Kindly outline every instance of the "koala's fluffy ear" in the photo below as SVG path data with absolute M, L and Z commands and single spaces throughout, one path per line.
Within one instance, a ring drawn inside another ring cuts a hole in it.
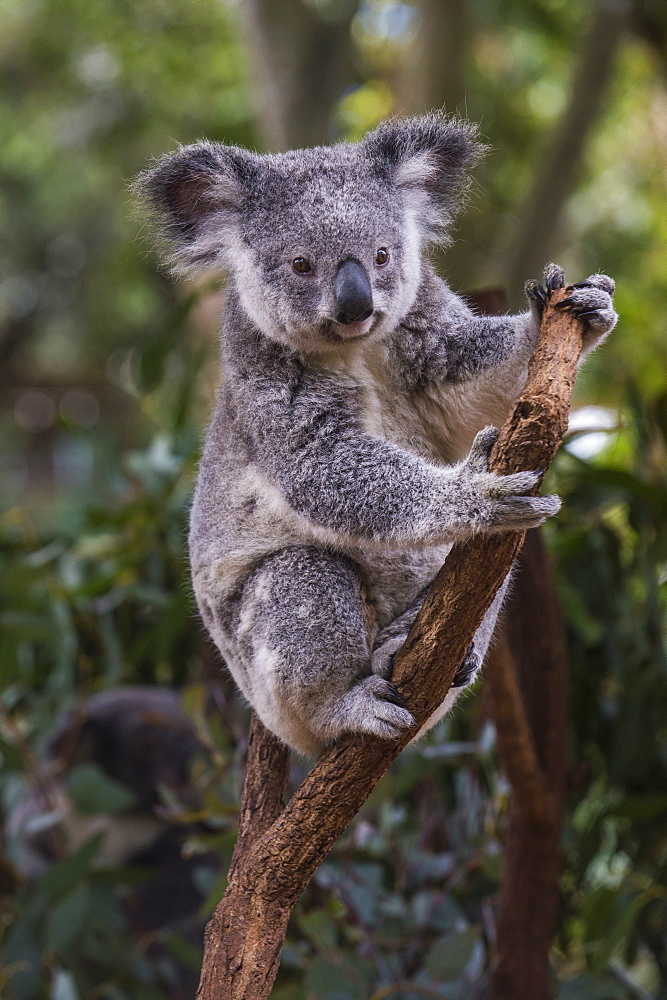
M 362 144 L 366 152 L 375 158 L 394 184 L 404 192 L 408 205 L 413 209 L 425 240 L 442 240 L 447 228 L 466 193 L 470 183 L 469 170 L 488 148 L 479 142 L 476 124 L 435 112 L 422 117 L 386 120 L 366 136 Z
M 146 207 L 164 246 L 164 255 L 174 271 L 180 274 L 192 273 L 210 266 L 224 266 L 226 251 L 238 226 L 245 195 L 253 180 L 258 166 L 258 157 L 245 149 L 202 141 L 161 157 L 154 166 L 140 174 L 131 187 Z

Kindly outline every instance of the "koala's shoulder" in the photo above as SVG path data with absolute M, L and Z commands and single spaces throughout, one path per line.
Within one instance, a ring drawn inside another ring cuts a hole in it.
M 448 286 L 429 263 L 424 263 L 421 282 L 414 301 L 408 313 L 397 327 L 391 339 L 390 350 L 392 363 L 409 388 L 416 390 L 425 384 L 431 359 L 449 330 L 465 323 L 468 312 L 464 302 Z

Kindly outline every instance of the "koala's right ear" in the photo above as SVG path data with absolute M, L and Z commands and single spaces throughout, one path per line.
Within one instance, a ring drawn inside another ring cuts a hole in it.
M 245 149 L 202 141 L 182 148 L 178 152 L 165 155 L 151 168 L 138 175 L 131 188 L 146 208 L 164 247 L 164 254 L 174 273 L 189 274 L 208 267 L 225 265 L 225 253 L 238 227 L 245 194 L 255 176 L 259 157 Z

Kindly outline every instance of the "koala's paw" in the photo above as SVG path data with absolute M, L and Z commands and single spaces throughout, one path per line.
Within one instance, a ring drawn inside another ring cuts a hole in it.
M 371 675 L 358 682 L 344 697 L 345 729 L 355 732 L 369 733 L 385 739 L 396 739 L 407 729 L 415 725 L 415 719 L 405 706 L 405 701 L 399 692 L 385 679 L 376 675 Z
M 590 348 L 602 340 L 614 327 L 618 318 L 613 306 L 614 280 L 605 275 L 595 274 L 583 281 L 567 286 L 568 297 L 555 304 L 557 309 L 566 310 L 586 322 L 586 333 L 584 337 L 584 348 Z
M 472 643 L 459 669 L 455 675 L 451 687 L 456 688 L 468 686 L 474 679 L 482 664 L 481 658 L 475 649 L 474 643 Z
M 488 470 L 488 457 L 499 432 L 495 427 L 486 427 L 476 436 L 467 459 L 460 467 L 458 475 L 459 487 L 453 503 L 460 504 L 461 515 L 473 530 L 492 532 L 507 530 L 525 530 L 539 525 L 548 517 L 557 513 L 562 503 L 556 495 L 528 496 L 540 480 L 541 471 L 528 471 L 504 475 L 498 475 Z
M 488 468 L 490 453 L 499 435 L 499 429 L 493 425 L 489 425 L 478 432 L 473 441 L 468 455 L 465 460 L 465 466 L 472 472 L 487 472 Z
M 524 289 L 532 311 L 538 320 L 540 320 L 549 295 L 553 290 L 564 287 L 565 277 L 563 268 L 553 263 L 549 263 L 544 267 L 543 284 L 533 278 L 525 284 Z
M 495 481 L 486 487 L 487 506 L 479 525 L 479 530 L 493 533 L 511 530 L 522 531 L 541 525 L 547 518 L 556 515 L 561 507 L 561 499 L 556 495 L 532 496 L 519 495 L 523 491 L 531 490 L 541 476 L 538 472 L 512 474 L 511 476 L 494 476 Z
M 388 639 L 372 652 L 371 657 L 371 669 L 373 674 L 388 679 L 391 677 L 393 669 L 393 662 L 395 653 L 401 648 L 405 641 L 406 634 L 402 634 Z

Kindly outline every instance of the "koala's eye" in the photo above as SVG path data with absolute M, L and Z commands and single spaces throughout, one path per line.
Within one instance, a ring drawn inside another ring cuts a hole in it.
M 310 262 L 307 258 L 303 257 L 298 257 L 293 260 L 293 268 L 297 273 L 301 274 L 305 274 L 311 272 L 311 267 Z
M 386 247 L 380 247 L 376 252 L 375 259 L 375 263 L 380 266 L 386 264 L 389 260 L 389 253 Z

